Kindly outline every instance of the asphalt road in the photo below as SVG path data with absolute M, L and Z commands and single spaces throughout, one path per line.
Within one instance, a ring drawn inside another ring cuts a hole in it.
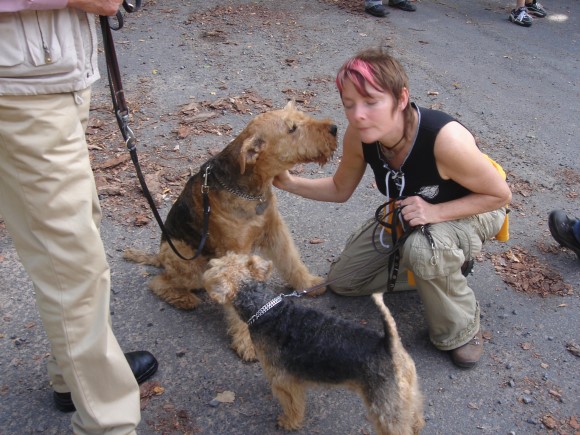
M 334 1 L 246 2 L 224 1 L 217 12 L 209 2 L 186 0 L 169 2 L 147 2 L 143 11 L 126 18 L 127 25 L 116 37 L 128 98 L 150 122 L 142 122 L 137 134 L 144 153 L 171 149 L 184 158 L 181 173 L 209 149 L 224 146 L 232 137 L 207 134 L 177 141 L 175 112 L 185 103 L 238 95 L 250 89 L 282 108 L 291 88 L 310 98 L 314 116 L 334 118 L 342 133 L 346 125 L 332 77 L 342 62 L 361 48 L 386 43 L 409 69 L 412 99 L 422 106 L 435 105 L 456 116 L 478 137 L 482 149 L 502 164 L 514 186 L 514 207 L 511 217 L 511 240 L 506 244 L 491 242 L 483 248 L 496 255 L 518 246 L 562 277 L 574 290 L 573 296 L 541 296 L 517 292 L 500 278 L 488 257 L 483 257 L 470 280 L 482 307 L 482 327 L 486 332 L 485 353 L 477 369 L 467 371 L 454 368 L 448 356 L 430 346 L 420 300 L 413 292 L 394 295 L 389 302 L 405 346 L 415 360 L 425 398 L 426 434 L 507 434 L 574 433 L 580 431 L 580 359 L 566 348 L 571 343 L 580 343 L 580 261 L 569 251 L 556 248 L 545 223 L 549 211 L 558 207 L 580 218 L 580 145 L 578 141 L 580 113 L 580 5 L 577 0 L 545 1 L 550 17 L 536 20 L 530 29 L 508 23 L 507 16 L 512 5 L 495 1 L 421 1 L 415 14 L 394 10 L 385 20 L 362 14 L 363 0 L 345 9 Z M 129 246 L 155 250 L 160 234 L 153 222 L 141 228 L 117 218 L 117 211 L 105 197 L 102 232 L 112 268 L 112 308 L 115 332 L 125 350 L 149 349 L 157 355 L 161 367 L 154 379 L 165 391 L 145 401 L 139 433 L 278 434 L 275 423 L 279 408 L 257 363 L 242 363 L 229 348 L 220 308 L 208 303 L 191 312 L 179 311 L 152 296 L 145 283 L 156 270 L 128 263 L 122 260 L 122 250 Z M 49 347 L 35 307 L 32 285 L 21 267 L 4 228 L 0 224 L 0 434 L 68 434 L 70 417 L 53 409 L 45 366 Z M 368 173 L 350 202 L 340 205 L 316 203 L 279 192 L 279 204 L 305 261 L 316 274 L 324 275 L 351 230 L 373 212 L 381 200 Z M 345 389 L 315 389 L 309 393 L 305 427 L 298 434 L 364 434 L 373 432 L 359 397 Z M 346 299 L 329 294 L 303 303 L 374 328 L 381 329 L 379 315 L 369 298 Z M 224 113 L 223 119 L 236 135 L 253 115 Z M 333 173 L 341 151 L 325 168 L 306 167 L 303 175 L 316 177 Z M 106 79 L 94 87 L 95 104 L 107 104 Z M 236 394 L 232 404 L 213 401 L 224 390 Z M 308 243 L 316 237 L 325 243 Z M 273 288 L 282 288 L 274 278 Z

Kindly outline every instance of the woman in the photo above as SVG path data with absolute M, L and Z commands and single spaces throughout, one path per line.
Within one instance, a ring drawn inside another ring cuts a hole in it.
M 512 196 L 501 170 L 479 150 L 471 133 L 457 121 L 442 112 L 421 108 L 410 102 L 408 78 L 400 63 L 388 54 L 378 49 L 368 49 L 349 60 L 339 70 L 336 81 L 349 125 L 344 136 L 342 159 L 334 176 L 320 179 L 309 179 L 292 176 L 286 171 L 276 178 L 274 183 L 278 188 L 318 201 L 341 202 L 348 200 L 363 176 L 368 163 L 373 170 L 378 188 L 388 199 L 393 199 L 394 209 L 408 228 L 423 229 L 409 233 L 396 254 L 387 257 L 375 247 L 382 245 L 393 251 L 384 231 L 376 231 L 376 221 L 373 217 L 351 236 L 338 260 L 332 265 L 329 275 L 332 290 L 340 295 L 357 296 L 387 290 L 387 283 L 396 277 L 398 269 L 411 271 L 415 286 L 423 302 L 431 341 L 439 350 L 450 351 L 453 362 L 460 367 L 473 367 L 479 360 L 483 351 L 479 322 L 479 308 L 474 294 L 462 272 L 462 265 L 480 252 L 483 241 L 494 238 L 506 220 L 506 207 Z M 409 288 L 402 280 L 394 288 Z

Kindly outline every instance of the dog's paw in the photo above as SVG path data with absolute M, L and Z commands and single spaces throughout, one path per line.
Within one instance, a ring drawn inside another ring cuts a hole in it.
M 169 303 L 179 309 L 186 310 L 192 310 L 199 306 L 201 304 L 201 300 L 197 297 L 193 297 L 195 298 L 182 298 L 176 301 L 172 302 L 168 301 Z
M 201 304 L 202 300 L 191 291 L 182 291 L 176 292 L 164 290 L 165 291 L 159 291 L 153 287 L 153 292 L 162 299 L 166 302 L 175 307 L 179 309 L 186 310 L 192 310 Z
M 322 278 L 314 275 L 309 278 L 309 279 L 304 287 L 308 290 L 307 295 L 311 297 L 318 296 L 322 294 L 326 291 L 326 285 L 321 285 L 326 281 Z
M 233 344 L 232 347 L 239 357 L 244 361 L 249 362 L 253 362 L 257 361 L 257 356 L 254 348 L 253 345 L 247 346 L 249 345 L 247 345 L 236 347 Z
M 294 419 L 289 418 L 286 414 L 283 414 L 278 417 L 277 423 L 278 427 L 288 431 L 292 431 L 300 429 L 302 426 L 302 421 L 297 421 Z

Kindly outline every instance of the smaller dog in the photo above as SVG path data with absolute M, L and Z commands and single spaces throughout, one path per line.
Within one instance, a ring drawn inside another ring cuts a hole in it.
M 328 316 L 318 311 L 294 304 L 289 296 L 280 295 L 276 297 L 266 290 L 265 281 L 271 272 L 272 263 L 259 257 L 230 253 L 223 257 L 212 259 L 203 277 L 204 286 L 211 298 L 229 309 L 230 333 L 236 335 L 250 334 L 245 340 L 253 342 L 257 356 L 271 385 L 272 391 L 282 406 L 283 413 L 278 419 L 279 426 L 287 430 L 296 430 L 302 426 L 305 413 L 306 390 L 309 384 L 344 385 L 358 392 L 366 404 L 371 420 L 379 434 L 418 434 L 424 426 L 422 393 L 420 393 L 414 362 L 403 347 L 394 320 L 379 293 L 372 296 L 383 316 L 385 336 L 353 323 Z

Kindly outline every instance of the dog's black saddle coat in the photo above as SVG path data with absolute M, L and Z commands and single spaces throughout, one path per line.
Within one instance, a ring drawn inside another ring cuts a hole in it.
M 337 383 L 357 379 L 369 384 L 375 381 L 367 379 L 370 372 L 380 377 L 393 375 L 390 351 L 390 338 L 350 321 L 329 316 L 316 310 L 297 304 L 295 300 L 284 297 L 283 301 L 259 317 L 249 328 L 252 340 L 257 348 L 261 348 L 267 353 L 272 365 L 279 365 L 289 372 L 306 379 L 318 382 Z M 245 322 L 273 297 L 264 283 L 242 283 L 233 304 L 241 318 Z M 379 353 L 385 353 L 385 358 L 376 358 Z M 374 367 L 379 360 L 383 363 L 381 367 Z

